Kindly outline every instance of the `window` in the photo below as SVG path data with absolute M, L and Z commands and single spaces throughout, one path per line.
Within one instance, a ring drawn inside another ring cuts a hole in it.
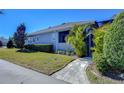
M 33 37 L 33 42 L 35 42 L 35 37 Z
M 39 37 L 37 37 L 37 41 L 39 41 Z
M 64 32 L 59 32 L 59 43 L 65 43 L 66 42 L 65 39 L 66 37 L 69 33 L 69 31 L 62 31 Z
M 35 39 L 33 37 L 33 42 L 35 42 Z

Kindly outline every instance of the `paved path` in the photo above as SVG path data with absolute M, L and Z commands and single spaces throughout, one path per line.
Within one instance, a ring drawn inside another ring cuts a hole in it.
M 70 83 L 77 84 L 88 84 L 89 82 L 88 78 L 87 80 L 86 72 L 85 71 L 87 66 L 92 63 L 91 60 L 92 59 L 84 58 L 79 58 L 81 59 L 77 59 L 68 65 L 63 69 L 58 72 L 56 72 L 56 73 L 52 75 L 52 77 L 62 80 L 63 80 Z
M 68 83 L 61 80 L 56 79 L 52 77 L 42 74 L 32 70 L 28 69 L 25 68 L 11 63 L 0 59 L 0 84 L 64 84 Z

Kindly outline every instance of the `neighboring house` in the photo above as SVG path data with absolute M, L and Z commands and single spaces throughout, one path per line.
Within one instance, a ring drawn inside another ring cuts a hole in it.
M 54 49 L 54 51 L 61 50 L 72 50 L 74 49 L 70 46 L 72 45 L 67 44 L 65 40 L 66 36 L 68 35 L 70 30 L 71 30 L 73 26 L 77 24 L 77 25 L 88 24 L 90 23 L 91 24 L 95 27 L 97 27 L 95 28 L 99 27 L 99 24 L 103 22 L 98 23 L 95 21 L 81 21 L 79 22 L 74 22 L 64 23 L 60 25 L 51 27 L 38 31 L 28 34 L 28 37 L 25 43 L 26 44 L 52 44 Z M 91 51 L 90 49 L 93 45 L 92 37 L 93 39 L 92 32 L 90 36 L 90 34 L 89 35 L 86 39 L 87 47 L 87 56 L 91 56 Z M 89 29 L 85 32 L 88 33 L 90 32 L 88 31 L 92 31 L 92 29 Z
M 0 37 L 0 41 L 2 42 L 3 46 L 7 46 L 6 45 L 8 41 L 9 40 L 3 37 Z

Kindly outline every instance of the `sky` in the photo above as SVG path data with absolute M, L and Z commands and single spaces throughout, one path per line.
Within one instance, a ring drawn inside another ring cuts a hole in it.
M 65 9 L 59 10 L 61 9 L 47 9 L 49 10 L 43 9 L 26 9 L 28 10 L 24 9 L 10 9 L 6 10 L 3 10 L 4 14 L 2 15 L 0 15 L 0 37 L 2 36 L 6 38 L 13 36 L 13 34 L 16 30 L 18 25 L 22 24 L 20 23 L 25 23 L 26 27 L 26 32 L 29 33 L 46 28 L 48 27 L 57 25 L 68 22 L 84 21 L 93 20 L 100 21 L 105 20 L 110 18 L 114 15 L 122 11 L 123 10 L 116 10 L 112 9 L 108 10 L 100 10 L 102 9 L 97 10 L 89 9 L 91 10 L 83 9 L 73 9 L 69 10 Z

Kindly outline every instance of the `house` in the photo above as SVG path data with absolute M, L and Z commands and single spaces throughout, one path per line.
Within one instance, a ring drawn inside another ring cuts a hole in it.
M 54 51 L 61 50 L 72 50 L 74 49 L 70 46 L 72 45 L 67 44 L 65 40 L 66 36 L 68 35 L 70 30 L 71 30 L 74 25 L 90 24 L 91 24 L 95 27 L 97 27 L 95 28 L 99 27 L 99 24 L 95 21 L 81 21 L 79 22 L 75 22 L 63 23 L 59 25 L 51 27 L 49 27 L 45 29 L 39 31 L 33 32 L 29 34 L 28 33 L 28 37 L 25 43 L 26 44 L 52 44 L 54 49 Z M 87 48 L 87 56 L 91 56 L 91 51 L 90 49 L 93 45 L 92 37 L 93 38 L 92 34 L 88 34 L 90 35 L 86 38 L 85 42 L 86 40 Z M 85 32 L 87 33 L 93 29 L 89 29 Z
M 9 40 L 3 37 L 0 37 L 0 41 L 1 41 L 3 46 L 6 46 L 8 41 Z

